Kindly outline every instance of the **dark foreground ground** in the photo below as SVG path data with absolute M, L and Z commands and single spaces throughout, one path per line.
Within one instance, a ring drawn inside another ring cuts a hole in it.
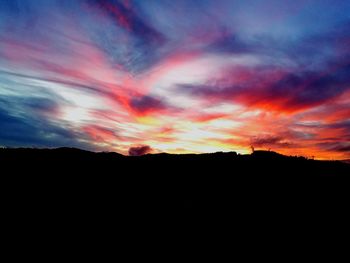
M 193 260 L 203 255 L 207 260 L 213 247 L 221 251 L 230 251 L 229 256 L 234 258 L 241 254 L 245 258 L 289 258 L 298 257 L 298 252 L 321 256 L 333 246 L 348 252 L 347 243 L 349 227 L 350 165 L 339 162 L 323 162 L 283 156 L 272 152 L 256 152 L 252 155 L 243 156 L 232 153 L 221 153 L 202 155 L 150 155 L 138 157 L 127 157 L 113 153 L 94 153 L 64 148 L 52 150 L 0 149 L 1 199 L 1 231 L 4 242 L 3 251 L 9 251 L 13 259 L 22 254 L 25 258 L 60 258 L 67 260 L 73 254 L 78 258 L 87 257 L 98 262 L 108 254 L 116 258 L 123 252 L 130 258 L 137 256 L 144 258 L 150 253 L 153 258 L 184 258 L 181 253 L 194 254 Z M 222 253 L 213 252 L 212 259 L 215 263 Z M 330 253 L 331 260 L 339 253 Z
M 332 223 L 345 219 L 348 213 L 350 190 L 350 165 L 342 162 L 324 162 L 284 156 L 271 152 L 256 152 L 251 155 L 237 155 L 233 153 L 221 153 L 198 155 L 173 155 L 163 154 L 134 157 L 127 157 L 114 153 L 94 153 L 73 149 L 62 148 L 53 150 L 19 149 L 0 149 L 2 201 L 2 212 L 16 224 L 40 224 L 53 226 L 58 229 L 66 224 L 80 226 L 90 229 L 91 225 L 106 226 L 116 225 L 120 220 L 138 226 L 151 217 L 156 217 L 155 222 L 163 222 L 167 218 L 195 225 L 204 218 L 215 218 L 219 220 L 238 220 L 241 224 L 254 226 L 265 223 L 276 224 L 283 222 L 295 222 L 285 226 L 292 227 L 297 222 L 314 224 L 332 219 Z
M 350 164 L 334 161 L 318 161 L 310 160 L 300 157 L 288 157 L 272 152 L 257 151 L 251 155 L 238 155 L 234 153 L 220 153 L 196 155 L 179 155 L 161 154 L 132 157 L 125 156 L 115 153 L 94 153 L 75 149 L 62 148 L 53 150 L 41 149 L 0 149 L 0 160 L 2 179 L 9 179 L 18 183 L 18 187 L 23 186 L 22 191 L 30 197 L 34 195 L 43 195 L 38 199 L 46 199 L 45 194 L 52 198 L 57 193 L 57 199 L 69 197 L 81 197 L 85 194 L 98 199 L 106 198 L 107 201 L 117 197 L 122 206 L 122 200 L 136 206 L 155 206 L 160 205 L 164 208 L 170 208 L 176 206 L 191 208 L 211 206 L 225 206 L 243 199 L 251 200 L 255 202 L 267 201 L 278 202 L 280 198 L 291 201 L 309 193 L 323 199 L 332 198 L 332 196 L 347 195 L 347 191 L 341 191 L 350 187 Z

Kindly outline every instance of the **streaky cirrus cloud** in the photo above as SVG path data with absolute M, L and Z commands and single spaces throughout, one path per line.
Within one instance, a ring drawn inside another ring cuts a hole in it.
M 274 150 L 287 154 L 310 156 L 323 159 L 349 159 L 350 119 L 350 2 L 345 0 L 329 1 L 290 1 L 188 0 L 169 1 L 165 0 L 76 0 L 1 0 L 0 8 L 0 146 L 56 147 L 63 146 L 78 147 L 91 150 L 113 150 L 124 154 L 139 155 L 150 151 L 176 153 L 224 151 L 234 150 L 243 153 L 249 152 L 251 147 Z

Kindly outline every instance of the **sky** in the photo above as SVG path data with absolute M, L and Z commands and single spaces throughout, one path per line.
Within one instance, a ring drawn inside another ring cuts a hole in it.
M 95 151 L 114 151 L 124 154 L 136 155 L 161 152 L 176 153 L 200 153 L 222 151 L 234 151 L 244 154 L 254 149 L 271 150 L 290 155 L 299 155 L 320 159 L 350 159 L 350 1 L 345 0 L 107 0 L 0 0 L 0 146 L 13 147 L 75 147 Z

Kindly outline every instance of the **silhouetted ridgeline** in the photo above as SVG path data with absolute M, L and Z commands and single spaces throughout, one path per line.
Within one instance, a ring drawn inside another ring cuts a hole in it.
M 124 156 L 116 153 L 96 153 L 69 148 L 51 149 L 0 149 L 1 179 L 9 182 L 5 184 L 10 206 L 29 213 L 55 213 L 55 215 L 80 214 L 99 215 L 113 218 L 115 213 L 124 215 L 154 211 L 167 211 L 175 216 L 179 212 L 210 211 L 214 213 L 235 213 L 246 216 L 248 221 L 257 216 L 267 213 L 276 213 L 280 216 L 286 213 L 290 216 L 303 215 L 316 211 L 336 215 L 348 211 L 342 207 L 349 199 L 350 165 L 342 162 L 309 160 L 301 157 L 288 157 L 272 152 L 257 151 L 251 155 L 238 155 L 233 152 L 195 155 L 191 154 L 182 155 L 158 154 L 135 157 Z
M 58 171 L 67 173 L 67 175 L 72 171 L 76 171 L 75 176 L 83 175 L 87 172 L 89 174 L 93 171 L 98 174 L 104 171 L 111 175 L 115 169 L 115 176 L 126 173 L 133 176 L 142 175 L 149 177 L 157 175 L 167 176 L 171 177 L 175 175 L 181 177 L 201 176 L 208 175 L 212 176 L 249 177 L 262 177 L 266 178 L 277 176 L 282 179 L 288 177 L 301 177 L 304 179 L 315 176 L 342 177 L 348 177 L 350 165 L 345 162 L 335 161 L 320 161 L 307 159 L 303 157 L 296 157 L 286 156 L 270 151 L 256 151 L 250 155 L 240 155 L 234 152 L 230 152 L 226 153 L 220 152 L 209 154 L 181 154 L 177 155 L 164 153 L 160 154 L 151 154 L 140 156 L 126 156 L 112 152 L 105 152 L 97 153 L 71 148 L 43 149 L 19 148 L 2 148 L 0 151 L 0 160 L 3 167 L 4 165 L 14 171 L 22 171 L 26 173 L 33 171 L 39 174 Z

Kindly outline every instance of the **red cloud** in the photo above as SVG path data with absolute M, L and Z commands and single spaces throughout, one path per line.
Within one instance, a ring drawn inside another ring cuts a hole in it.
M 198 122 L 208 122 L 214 120 L 223 118 L 231 116 L 229 114 L 219 113 L 214 113 L 212 114 L 204 114 L 193 117 L 193 121 Z
M 289 72 L 278 70 L 274 68 L 257 68 L 253 69 L 247 68 L 234 68 L 223 74 L 223 78 L 203 85 L 183 85 L 178 89 L 182 92 L 188 92 L 195 96 L 214 102 L 226 101 L 230 101 L 250 107 L 262 109 L 269 111 L 281 111 L 287 113 L 293 113 L 298 112 L 318 106 L 335 99 L 339 97 L 349 89 L 350 77 L 350 66 L 346 64 L 340 64 L 342 65 L 332 66 L 327 70 L 323 72 Z
M 147 154 L 151 152 L 152 152 L 152 148 L 151 147 L 147 145 L 145 145 L 141 146 L 131 147 L 129 150 L 129 155 L 132 156 L 139 156 Z
M 161 100 L 160 99 L 149 96 L 140 96 L 132 98 L 129 102 L 129 106 L 136 114 L 137 115 L 146 115 L 150 113 L 163 111 L 163 110 L 167 109 L 167 105 Z
M 116 136 L 115 132 L 109 129 L 105 128 L 95 125 L 89 125 L 82 128 L 82 130 L 88 134 L 95 142 L 109 142 L 116 139 L 117 136 Z

